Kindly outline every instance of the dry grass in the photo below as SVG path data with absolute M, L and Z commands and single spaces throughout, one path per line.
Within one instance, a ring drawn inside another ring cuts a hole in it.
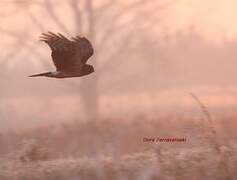
M 234 179 L 237 175 L 237 144 L 234 133 L 236 129 L 232 129 L 217 128 L 215 138 L 210 131 L 208 123 L 202 119 L 192 119 L 181 117 L 158 119 L 149 119 L 141 116 L 130 122 L 119 120 L 114 121 L 108 120 L 96 122 L 64 124 L 56 126 L 38 128 L 33 130 L 5 133 L 0 136 L 1 153 L 0 176 L 0 180 L 74 180 L 83 179 L 87 180 L 106 179 L 134 179 L 138 180 L 161 179 L 167 180 L 176 179 L 222 179 Z M 182 143 L 161 143 L 143 142 L 143 137 L 186 137 L 188 142 Z M 218 127 L 222 127 L 223 121 L 226 123 L 234 123 L 235 117 L 231 119 L 221 118 L 214 124 Z M 218 141 L 218 151 L 216 148 L 216 141 Z

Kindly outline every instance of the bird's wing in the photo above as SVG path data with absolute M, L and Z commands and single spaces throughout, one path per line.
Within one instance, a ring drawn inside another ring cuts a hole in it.
M 55 67 L 56 65 L 57 70 L 61 70 L 67 68 L 68 64 L 68 60 L 70 60 L 73 56 L 75 54 L 74 45 L 73 45 L 74 43 L 62 35 L 60 34 L 55 34 L 51 32 L 47 32 L 49 33 L 42 33 L 40 40 L 48 44 L 52 51 L 52 54 L 51 54 Z
M 86 64 L 86 63 L 91 56 L 93 55 L 94 51 L 92 45 L 88 39 L 84 37 L 77 36 L 72 38 L 72 43 L 73 41 L 75 46 L 76 51 L 75 56 L 74 54 L 73 59 L 74 59 L 76 63 L 77 62 L 80 61 L 78 62 L 82 64 Z
M 41 37 L 41 41 L 43 41 L 48 44 L 52 51 L 52 58 L 57 70 L 65 70 L 74 69 L 74 67 L 82 66 L 82 65 L 86 63 L 88 59 L 93 53 L 93 49 L 91 43 L 86 38 L 82 38 L 78 36 L 74 38 L 72 38 L 72 40 L 67 39 L 66 37 L 60 34 L 55 34 L 51 32 L 47 32 L 49 33 L 43 33 Z

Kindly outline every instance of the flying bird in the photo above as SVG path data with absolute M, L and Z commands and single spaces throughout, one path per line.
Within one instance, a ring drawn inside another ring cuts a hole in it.
M 58 32 L 57 34 L 50 32 L 46 33 L 42 33 L 42 34 L 39 40 L 45 42 L 50 47 L 51 51 L 51 55 L 53 62 L 56 67 L 56 71 L 54 72 L 48 72 L 32 75 L 28 77 L 35 77 L 42 76 L 56 78 L 62 78 L 79 77 L 84 76 L 90 74 L 94 72 L 94 69 L 92 65 L 87 64 L 88 59 L 93 55 L 94 51 L 92 45 L 88 39 L 84 37 L 76 36 L 77 37 L 72 37 L 71 40 L 70 40 Z

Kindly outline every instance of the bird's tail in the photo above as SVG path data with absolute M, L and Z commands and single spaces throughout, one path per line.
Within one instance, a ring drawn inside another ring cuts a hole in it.
M 31 75 L 28 77 L 33 77 L 44 76 L 48 76 L 52 73 L 50 72 L 45 72 L 47 73 L 43 73 Z

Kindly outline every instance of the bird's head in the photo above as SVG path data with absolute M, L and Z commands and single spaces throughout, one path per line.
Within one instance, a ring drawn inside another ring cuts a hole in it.
M 95 72 L 94 67 L 91 65 L 85 64 L 83 67 L 83 72 L 85 75 L 90 74 L 94 72 Z

